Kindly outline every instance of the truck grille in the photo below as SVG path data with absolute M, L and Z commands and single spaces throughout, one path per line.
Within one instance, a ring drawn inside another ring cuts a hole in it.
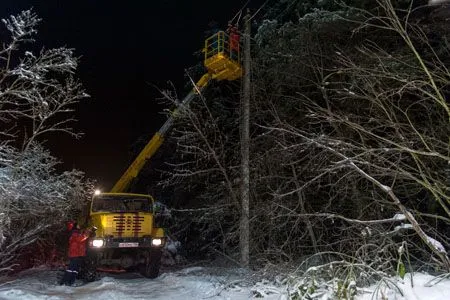
M 114 233 L 121 237 L 123 236 L 128 237 L 133 237 L 131 236 L 137 237 L 143 233 L 142 226 L 144 222 L 144 216 L 139 216 L 137 213 L 133 215 L 131 214 L 123 214 L 117 215 L 113 217 L 113 227 L 116 231 Z

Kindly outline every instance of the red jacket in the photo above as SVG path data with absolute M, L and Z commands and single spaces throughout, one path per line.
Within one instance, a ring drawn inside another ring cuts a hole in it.
M 70 258 L 84 256 L 86 255 L 86 240 L 88 239 L 88 235 L 80 232 L 77 230 L 73 230 L 70 236 L 69 241 L 69 246 L 68 257 Z
M 240 39 L 239 34 L 235 33 L 237 32 L 232 32 L 230 35 L 230 49 L 233 50 L 238 50 L 239 48 L 239 41 Z
M 239 46 L 240 38 L 239 34 L 236 28 L 237 27 L 230 27 L 229 30 L 230 46 L 230 50 L 239 50 Z

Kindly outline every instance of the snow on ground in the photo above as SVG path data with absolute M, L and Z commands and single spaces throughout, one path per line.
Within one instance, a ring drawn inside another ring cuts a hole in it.
M 62 271 L 54 271 L 43 268 L 33 269 L 23 273 L 16 279 L 0 283 L 0 300 L 17 300 L 28 299 L 32 300 L 85 299 L 93 299 L 97 300 L 106 299 L 110 300 L 121 299 L 169 299 L 173 300 L 206 299 L 217 300 L 221 299 L 240 300 L 253 298 L 252 287 L 246 285 L 237 273 L 219 276 L 210 274 L 206 268 L 194 267 L 175 272 L 162 273 L 157 279 L 147 279 L 135 273 L 119 274 L 108 274 L 99 281 L 77 286 L 60 286 L 56 283 L 62 275 Z M 263 298 L 268 300 L 287 299 L 287 297 L 275 291 Z M 80 280 L 75 284 L 81 284 Z M 262 293 L 268 293 L 266 289 Z
M 101 280 L 87 284 L 77 281 L 77 287 L 60 286 L 56 283 L 62 275 L 62 270 L 58 271 L 41 268 L 32 269 L 21 273 L 19 277 L 0 282 L 0 300 L 17 300 L 25 299 L 36 300 L 83 299 L 108 300 L 125 299 L 167 299 L 176 300 L 205 299 L 220 300 L 224 299 L 237 300 L 251 299 L 288 300 L 288 287 L 272 284 L 266 281 L 254 282 L 250 284 L 246 274 L 236 269 L 220 270 L 201 267 L 192 267 L 177 271 L 165 272 L 159 277 L 153 280 L 145 278 L 136 273 L 114 274 L 106 274 Z M 411 278 L 409 273 L 404 279 L 396 278 L 390 278 L 368 288 L 360 289 L 356 300 L 450 300 L 450 278 L 439 278 L 416 272 L 413 276 L 413 286 L 411 286 Z M 315 300 L 336 300 L 329 292 L 313 298 Z
M 447 274 L 447 278 L 440 278 L 421 273 L 414 273 L 411 280 L 411 274 L 406 274 L 405 279 L 393 278 L 381 282 L 377 285 L 372 286 L 368 289 L 366 289 L 366 293 L 362 294 L 357 297 L 357 300 L 375 300 L 379 299 L 388 300 L 450 300 L 450 274 Z

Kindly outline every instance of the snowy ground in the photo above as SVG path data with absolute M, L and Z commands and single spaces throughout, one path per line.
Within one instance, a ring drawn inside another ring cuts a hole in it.
M 450 280 L 447 278 L 438 278 L 430 275 L 419 273 L 415 273 L 411 278 L 411 274 L 407 274 L 403 280 L 399 278 L 392 278 L 367 289 L 365 294 L 360 295 L 357 299 L 362 300 L 389 299 L 387 300 L 450 300 Z M 446 275 L 450 278 L 450 273 Z
M 70 287 L 57 285 L 58 280 L 62 275 L 62 271 L 47 270 L 43 268 L 38 268 L 21 273 L 19 277 L 0 284 L 0 299 L 8 299 L 12 300 L 25 299 L 37 300 L 44 299 L 94 299 L 98 300 L 105 299 L 169 299 L 178 300 L 201 299 L 225 299 L 236 300 L 253 298 L 252 289 L 244 281 L 238 269 L 225 275 L 217 275 L 217 271 L 199 267 L 193 267 L 174 272 L 163 273 L 156 279 L 147 279 L 135 273 L 115 274 L 107 274 L 99 281 L 81 285 L 81 280 L 75 283 L 81 286 Z M 280 293 L 273 293 L 264 299 L 280 299 Z
M 287 286 L 278 286 L 265 282 L 258 282 L 250 284 L 243 272 L 235 269 L 220 271 L 209 268 L 193 267 L 171 272 L 164 272 L 158 279 L 151 280 L 134 273 L 120 274 L 108 274 L 98 281 L 83 285 L 78 281 L 79 286 L 70 287 L 56 285 L 63 272 L 42 268 L 34 269 L 21 273 L 19 277 L 0 282 L 0 299 L 10 300 L 27 299 L 35 300 L 50 299 L 100 299 L 169 299 L 178 300 L 201 299 L 226 299 L 235 300 L 261 298 L 270 300 L 275 299 L 289 299 Z M 443 300 L 450 299 L 450 279 L 441 280 L 428 275 L 418 273 L 413 276 L 414 287 L 411 287 L 411 279 L 408 274 L 404 280 L 396 279 L 391 279 L 383 284 L 377 285 L 361 290 L 356 300 L 373 300 L 377 299 L 390 300 Z M 335 299 L 329 294 L 323 294 L 313 298 L 320 300 Z

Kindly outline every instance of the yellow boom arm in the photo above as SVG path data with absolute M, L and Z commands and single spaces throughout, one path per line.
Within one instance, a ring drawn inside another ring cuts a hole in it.
M 205 88 L 211 79 L 219 80 L 236 80 L 242 76 L 242 69 L 240 63 L 240 51 L 239 38 L 236 36 L 230 36 L 222 31 L 220 31 L 206 39 L 203 50 L 204 54 L 204 65 L 209 73 L 202 76 L 190 93 L 185 97 L 178 108 L 174 110 L 172 114 L 160 129 L 152 138 L 113 187 L 111 193 L 123 193 L 127 192 L 131 184 L 141 170 L 144 166 L 147 160 L 151 158 L 159 148 L 163 142 L 165 136 L 171 127 L 178 111 L 189 104 L 190 101 Z
M 165 136 L 170 129 L 179 110 L 188 105 L 193 98 L 206 87 L 211 77 L 209 74 L 204 74 L 189 94 L 184 98 L 179 107 L 174 110 L 171 115 L 161 128 L 154 135 L 151 139 L 115 184 L 111 190 L 111 193 L 123 193 L 127 191 L 134 179 L 135 179 L 146 163 L 155 153 L 159 148 L 163 142 Z

